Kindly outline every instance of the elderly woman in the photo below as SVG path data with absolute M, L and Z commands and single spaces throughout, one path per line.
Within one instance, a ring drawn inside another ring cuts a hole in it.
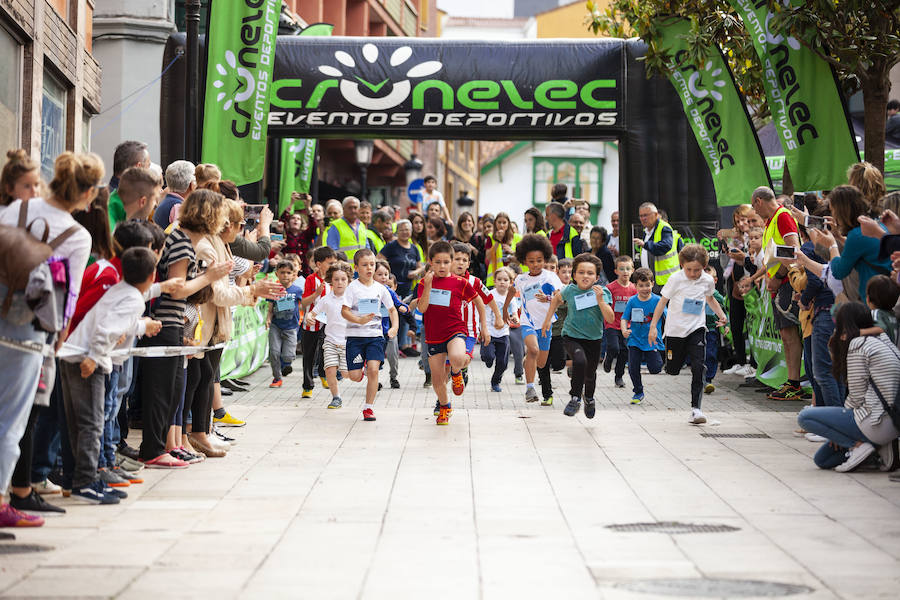
M 280 283 L 262 280 L 241 287 L 231 284 L 227 273 L 211 280 L 211 300 L 201 305 L 200 314 L 203 324 L 200 346 L 215 345 L 231 339 L 233 325 L 231 307 L 241 305 L 253 306 L 259 298 L 276 299 L 285 293 Z M 188 410 L 192 414 L 190 445 L 209 457 L 222 457 L 226 452 L 216 447 L 209 438 L 212 403 L 212 386 L 214 375 L 218 372 L 222 349 L 215 349 L 189 361 L 184 408 L 186 420 Z M 208 202 L 223 206 L 224 223 L 219 227 L 218 235 L 209 232 L 197 241 L 196 248 L 197 260 L 208 264 L 232 261 L 232 255 L 229 246 L 239 234 L 244 226 L 242 205 L 212 192 L 213 196 Z
M 343 208 L 341 202 L 335 199 L 330 199 L 325 206 L 325 217 L 331 222 L 343 217 Z

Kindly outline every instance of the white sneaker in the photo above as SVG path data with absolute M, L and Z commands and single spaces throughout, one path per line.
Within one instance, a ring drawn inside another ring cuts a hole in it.
M 826 437 L 809 432 L 804 436 L 807 441 L 815 443 L 824 443 L 828 441 Z
M 724 374 L 730 374 L 728 375 L 737 374 L 744 371 L 745 365 L 741 364 L 736 364 L 731 367 L 723 371 Z
M 851 449 L 847 454 L 847 460 L 833 469 L 838 472 L 849 472 L 855 469 L 863 463 L 871 454 L 875 452 L 875 448 L 871 443 L 865 442 Z
M 693 408 L 690 419 L 689 418 L 689 423 L 694 424 L 703 424 L 707 422 L 706 416 L 697 408 Z
M 49 495 L 62 493 L 62 488 L 47 479 L 31 484 L 32 488 L 40 495 Z
M 748 364 L 743 367 L 742 371 L 738 372 L 737 374 L 742 376 L 746 378 L 747 377 L 756 377 L 756 368 L 749 364 Z
M 227 452 L 232 448 L 231 444 L 220 439 L 216 436 L 212 434 L 206 435 L 206 440 L 213 449 L 222 451 Z

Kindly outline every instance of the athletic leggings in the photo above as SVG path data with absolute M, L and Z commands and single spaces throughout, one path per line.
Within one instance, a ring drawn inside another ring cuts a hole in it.
M 573 338 L 564 335 L 563 340 L 567 351 L 573 362 L 572 369 L 570 396 L 575 397 L 594 398 L 596 379 L 602 345 L 602 340 L 593 340 Z

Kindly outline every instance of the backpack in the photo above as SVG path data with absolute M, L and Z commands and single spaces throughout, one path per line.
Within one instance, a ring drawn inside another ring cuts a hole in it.
M 42 312 L 41 307 L 65 305 L 68 299 L 68 281 L 65 290 L 59 290 L 59 261 L 50 259 L 55 250 L 79 229 L 79 225 L 74 225 L 48 243 L 49 226 L 45 219 L 39 217 L 26 225 L 28 200 L 22 200 L 20 208 L 17 228 L 0 224 L 0 282 L 8 288 L 0 306 L 0 316 L 14 324 L 21 325 L 35 321 L 37 312 Z M 41 329 L 52 332 L 61 331 L 65 325 L 65 318 L 44 319 L 38 317 L 38 324 Z M 31 230 L 36 221 L 44 222 L 44 232 L 40 239 L 31 234 Z M 26 293 L 30 289 L 39 291 Z M 59 302 L 60 292 L 63 298 Z

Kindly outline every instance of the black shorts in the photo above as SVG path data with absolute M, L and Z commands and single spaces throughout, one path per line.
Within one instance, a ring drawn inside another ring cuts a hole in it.
M 785 329 L 798 326 L 800 322 L 799 317 L 799 306 L 793 299 L 794 291 L 790 284 L 785 281 L 779 288 L 776 294 L 772 299 L 774 322 L 778 329 Z
M 436 344 L 428 344 L 428 356 L 435 356 L 439 354 L 443 354 L 448 352 L 447 347 L 450 342 L 455 339 L 460 338 L 465 342 L 468 336 L 462 333 L 456 333 L 443 342 Z
M 666 359 L 665 370 L 668 375 L 678 375 L 683 367 L 688 356 L 702 364 L 705 359 L 705 353 L 706 331 L 705 327 L 701 327 L 692 332 L 687 337 L 674 337 L 670 336 L 665 338 L 666 352 Z

